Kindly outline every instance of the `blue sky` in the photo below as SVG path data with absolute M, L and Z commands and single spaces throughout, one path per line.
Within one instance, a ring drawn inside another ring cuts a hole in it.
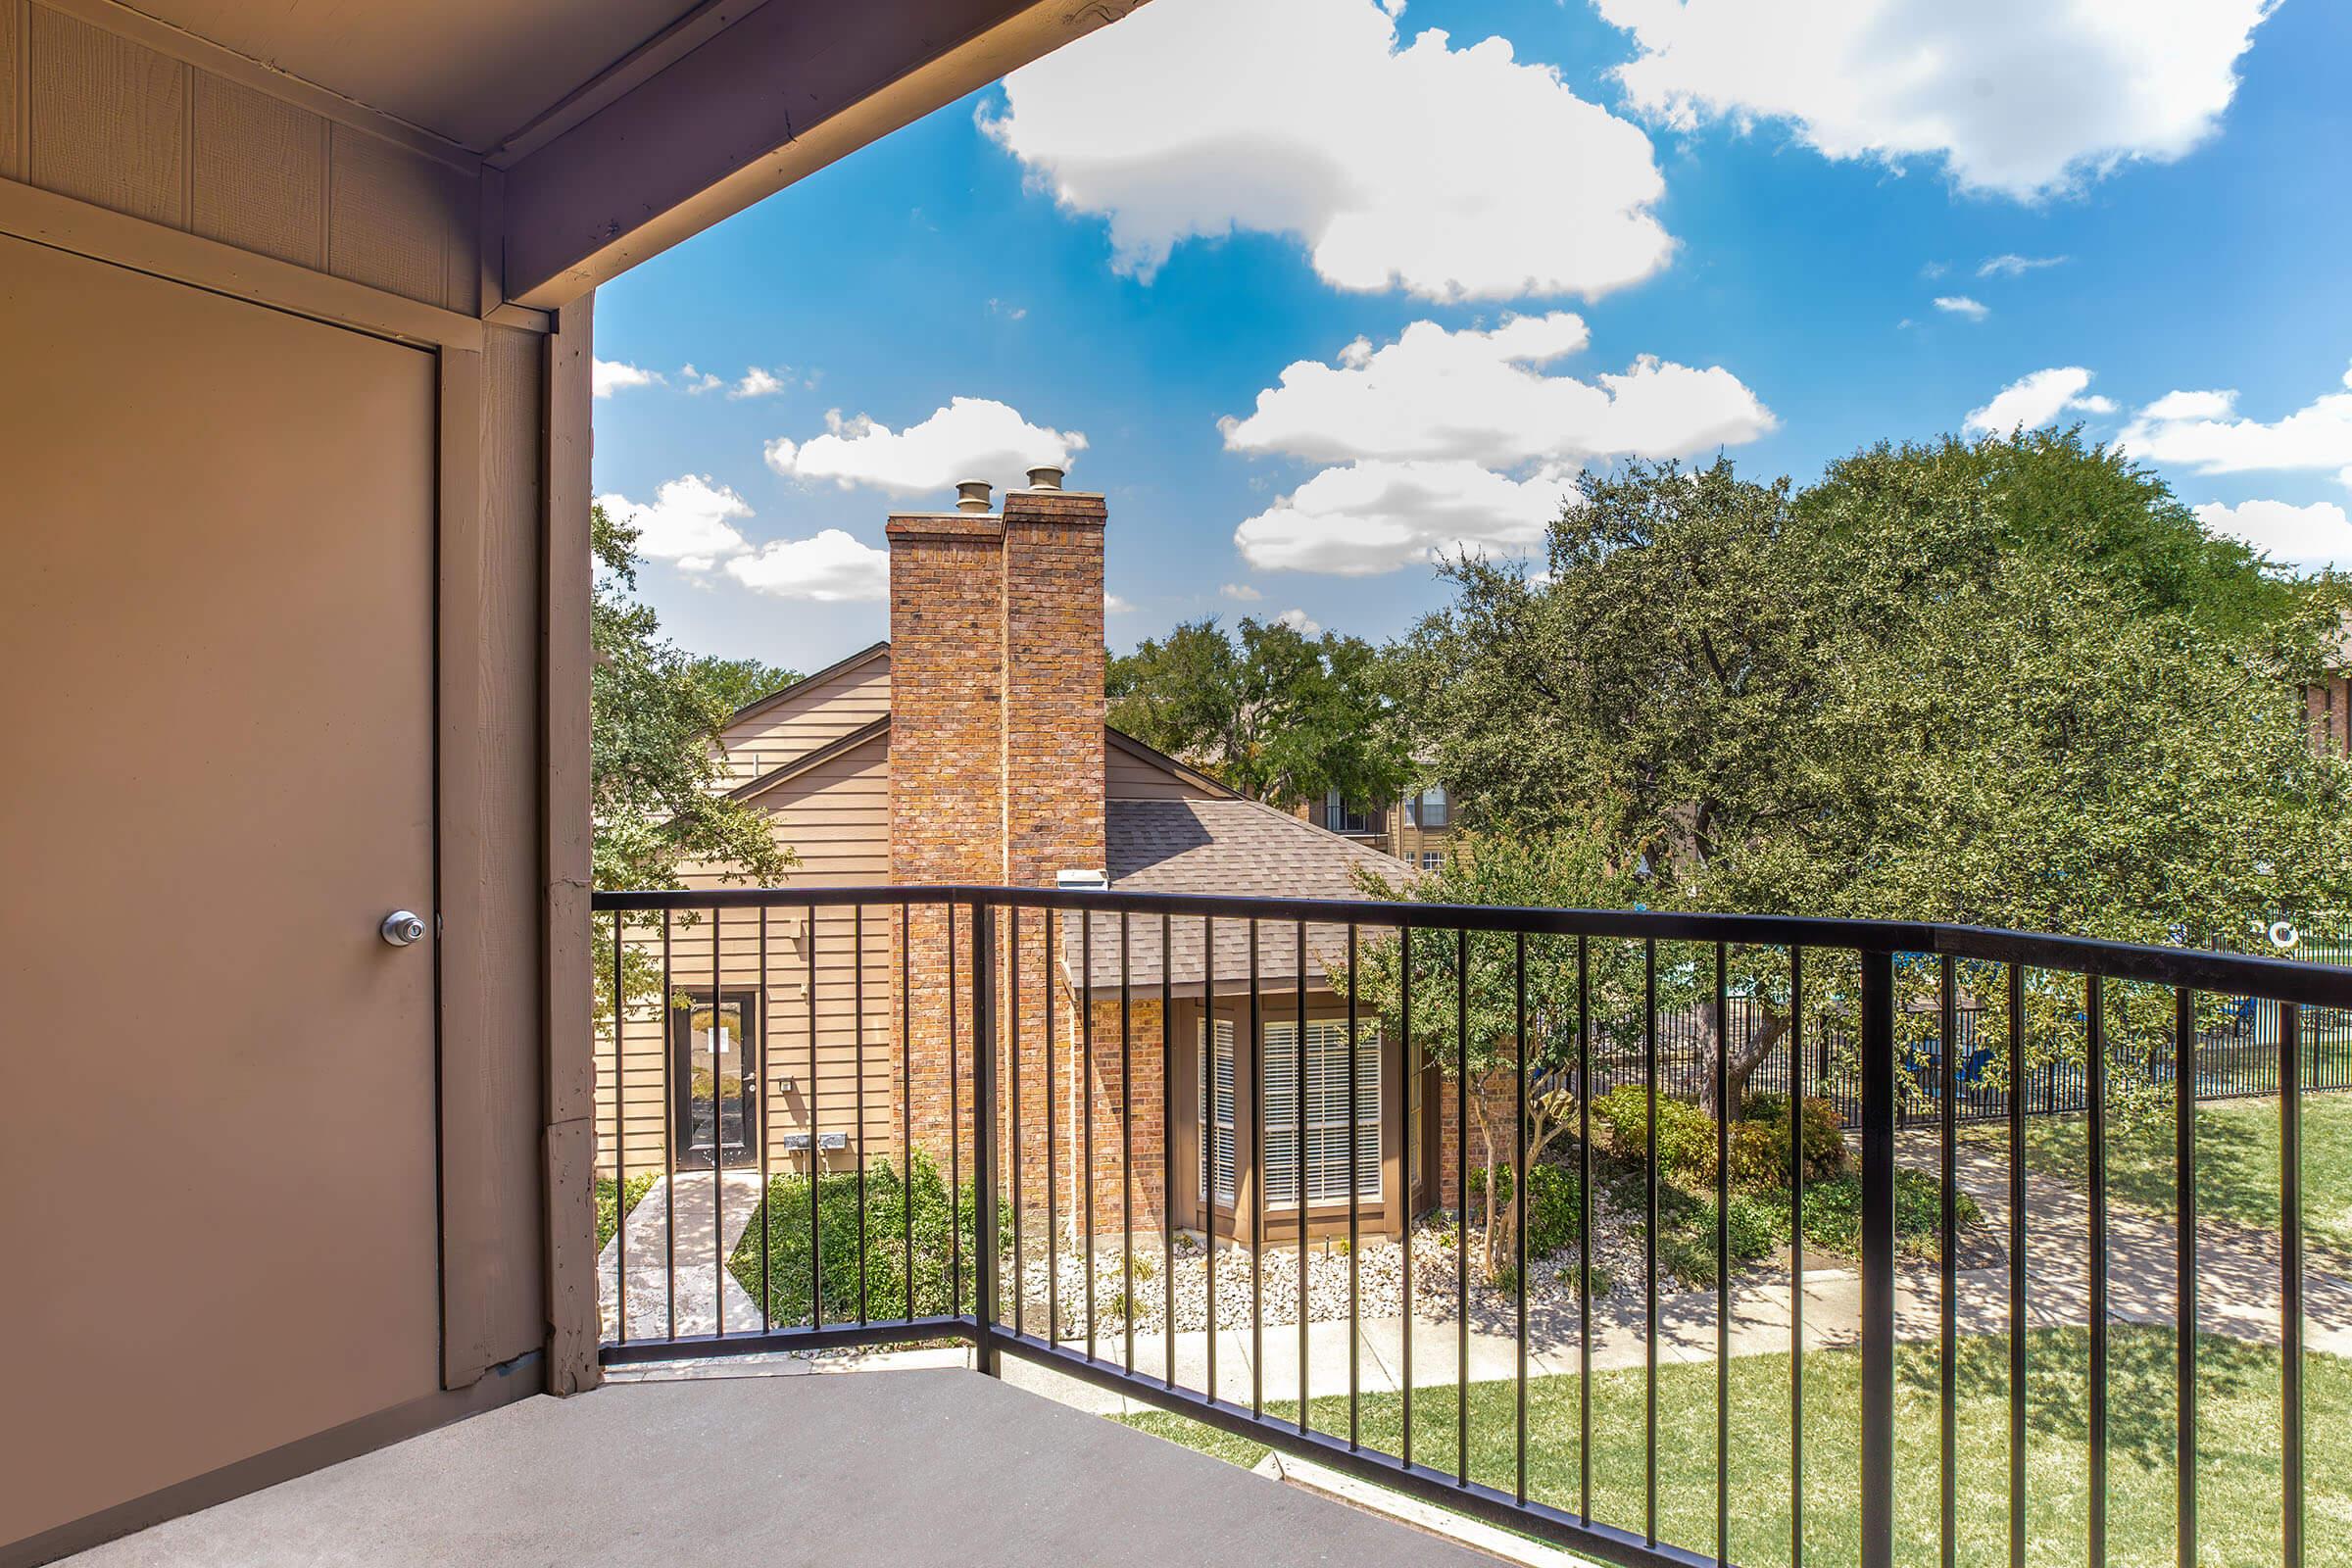
M 684 646 L 812 668 L 884 633 L 877 570 L 885 514 L 949 505 L 952 473 L 1017 483 L 1020 461 L 1069 452 L 1071 486 L 1107 492 L 1114 648 L 1202 613 L 1281 613 L 1386 639 L 1443 601 L 1429 548 L 1523 549 L 1580 463 L 1729 452 L 1746 474 L 1808 477 L 1856 446 L 1993 422 L 2082 419 L 2157 466 L 2211 521 L 2288 557 L 2352 564 L 2352 297 L 2343 159 L 2352 142 L 2352 7 L 2311 0 L 2009 0 L 1966 9 L 1903 0 L 1412 0 L 1393 22 L 1373 0 L 1155 0 L 1128 21 L 900 132 L 632 271 L 598 296 L 595 489 L 648 525 L 647 594 Z

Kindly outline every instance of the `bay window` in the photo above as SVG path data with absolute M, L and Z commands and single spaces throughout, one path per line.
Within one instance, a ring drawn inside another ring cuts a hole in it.
M 1349 1145 L 1348 1049 L 1345 1019 L 1309 1020 L 1306 1025 L 1304 1187 L 1309 1203 L 1343 1203 L 1348 1196 Z M 1300 1183 L 1298 1047 L 1297 1020 L 1268 1021 L 1263 1024 L 1261 1154 L 1268 1206 L 1298 1205 Z M 1201 1030 L 1200 1112 L 1203 1195 L 1213 1186 L 1217 1202 L 1234 1202 L 1236 1094 L 1233 1021 L 1221 1018 Z M 1380 1193 L 1380 1029 L 1376 1020 L 1359 1021 L 1354 1088 L 1356 1191 L 1361 1198 L 1378 1200 Z

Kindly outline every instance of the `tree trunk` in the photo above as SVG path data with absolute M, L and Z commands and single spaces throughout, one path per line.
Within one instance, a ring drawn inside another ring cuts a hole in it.
M 1725 1068 L 1730 1094 L 1729 1120 L 1738 1120 L 1746 1096 L 1746 1085 L 1763 1061 L 1788 1031 L 1790 1019 L 1766 1012 L 1762 1024 L 1742 1048 L 1731 1052 Z M 1716 1015 L 1711 1007 L 1702 1012 L 1703 1056 L 1708 1068 L 1700 1099 L 1711 1115 L 1722 1116 L 1724 1109 L 1716 1104 L 1717 1058 L 1728 1050 L 1728 1043 L 1719 1037 Z
M 1474 1113 L 1485 1153 L 1485 1187 L 1482 1245 L 1484 1280 L 1491 1283 L 1494 1278 L 1495 1267 L 1496 1213 L 1499 1206 L 1494 1192 L 1495 1181 L 1495 1158 L 1494 1142 L 1487 1110 L 1481 1095 L 1474 1102 Z M 1467 1196 L 1467 1172 L 1465 1168 L 1462 1177 L 1465 1200 Z M 1465 1207 L 1464 1224 L 1468 1220 Z

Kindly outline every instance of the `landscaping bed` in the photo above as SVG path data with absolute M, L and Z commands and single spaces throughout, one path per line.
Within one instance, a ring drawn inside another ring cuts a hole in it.
M 858 1174 L 824 1175 L 817 1196 L 826 1322 L 901 1315 L 907 1309 L 907 1213 L 911 1203 L 915 1315 L 951 1313 L 951 1234 L 962 1260 L 962 1301 L 969 1307 L 974 1235 L 970 1188 L 952 1204 L 938 1169 L 918 1152 L 909 1185 L 891 1164 L 866 1172 L 862 1298 L 859 1273 Z M 1788 1247 L 1801 1228 L 1809 1268 L 1835 1267 L 1857 1250 L 1860 1187 L 1831 1108 L 1815 1101 L 1802 1109 L 1806 1176 L 1800 1208 L 1792 1209 L 1788 1182 L 1788 1104 L 1778 1096 L 1753 1096 L 1733 1131 L 1735 1153 L 1728 1222 L 1734 1287 L 1788 1282 Z M 1644 1298 L 1647 1099 L 1637 1087 L 1595 1101 L 1591 1291 L 1597 1316 L 1634 1317 Z M 1661 1294 L 1713 1289 L 1716 1283 L 1715 1124 L 1701 1108 L 1661 1098 L 1657 1253 Z M 1176 1332 L 1209 1328 L 1208 1255 L 1200 1238 L 1181 1234 L 1165 1255 L 1155 1235 L 1139 1235 L 1130 1275 L 1115 1244 L 1096 1247 L 1093 1318 L 1097 1334 L 1166 1329 L 1172 1289 Z M 1466 1239 L 1472 1276 L 1466 1303 L 1474 1327 L 1513 1333 L 1520 1308 L 1506 1237 L 1492 1280 L 1484 1266 L 1485 1168 L 1473 1166 L 1467 1238 L 1449 1214 L 1419 1224 L 1412 1233 L 1412 1310 L 1417 1321 L 1451 1322 L 1464 1302 L 1456 1272 Z M 1569 1332 L 1578 1320 L 1582 1193 L 1573 1141 L 1561 1141 L 1532 1181 L 1527 1312 L 1532 1333 Z M 809 1321 L 809 1181 L 779 1175 L 737 1246 L 729 1269 L 756 1300 L 765 1287 L 772 1322 Z M 1339 1322 L 1354 1314 L 1367 1322 L 1404 1314 L 1405 1249 L 1390 1238 L 1366 1238 L 1352 1255 L 1343 1238 L 1310 1243 L 1304 1258 L 1308 1321 Z M 1265 1250 L 1260 1280 L 1247 1249 L 1220 1244 L 1215 1256 L 1216 1327 L 1248 1330 L 1262 1284 L 1264 1326 L 1297 1325 L 1301 1255 L 1289 1246 Z M 1055 1242 L 1051 1267 L 1040 1225 L 1027 1232 L 1020 1317 L 1031 1332 L 1046 1332 L 1052 1304 L 1057 1338 L 1083 1333 L 1086 1323 L 1086 1254 L 1068 1235 Z M 1934 1264 L 1940 1245 L 1940 1185 L 1932 1175 L 1900 1171 L 1896 1207 L 1899 1257 L 1910 1265 Z M 1978 1205 L 1963 1193 L 1955 1205 L 1964 1234 L 1980 1226 Z M 1495 1173 L 1507 1215 L 1513 1176 L 1503 1165 Z M 1010 1209 L 999 1216 L 1009 1266 Z

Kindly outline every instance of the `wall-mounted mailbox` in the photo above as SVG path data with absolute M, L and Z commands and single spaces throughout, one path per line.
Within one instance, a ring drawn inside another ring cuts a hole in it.
M 848 1139 L 846 1132 L 825 1132 L 818 1135 L 820 1150 L 828 1152 L 847 1151 Z M 786 1152 L 807 1152 L 809 1146 L 809 1135 L 806 1133 L 788 1133 L 783 1136 L 780 1147 Z

